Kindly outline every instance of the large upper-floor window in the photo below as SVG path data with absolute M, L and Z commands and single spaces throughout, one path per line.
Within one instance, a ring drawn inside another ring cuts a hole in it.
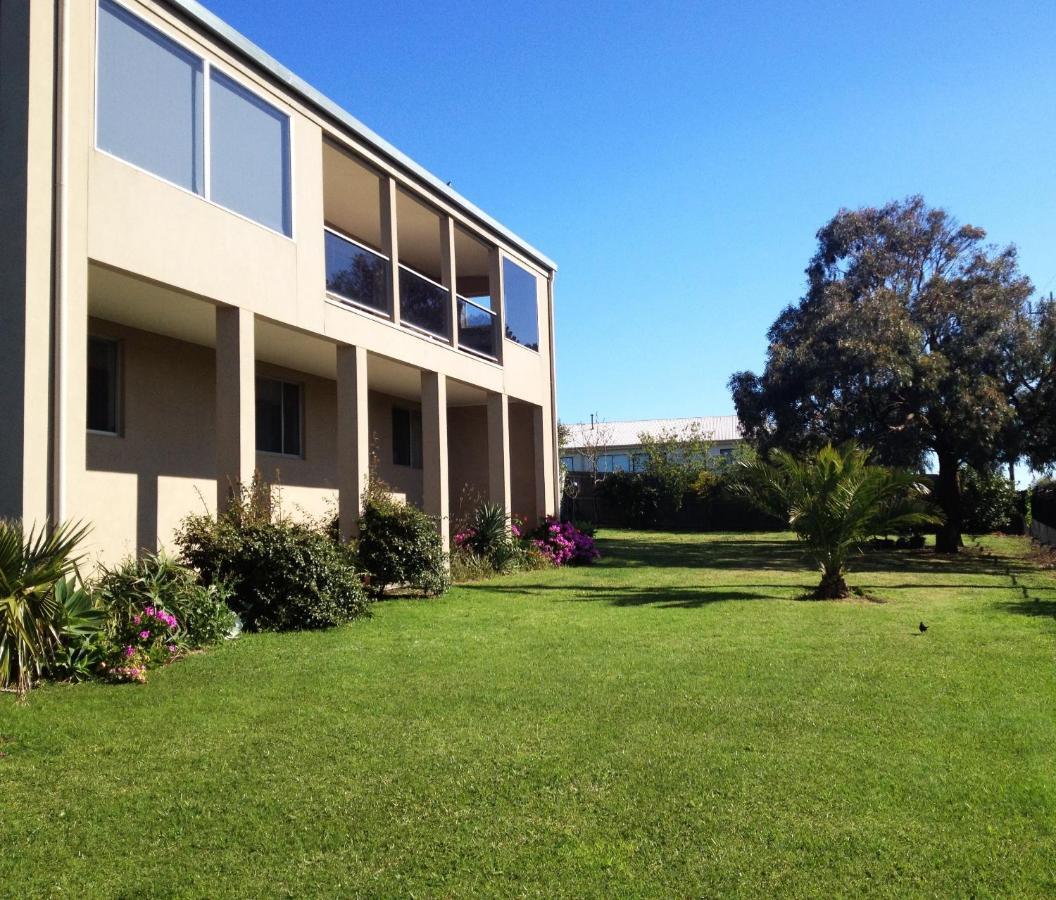
M 128 11 L 111 0 L 100 0 L 97 78 L 97 147 L 107 152 L 289 237 L 292 233 L 289 117 Z M 209 107 L 208 130 L 204 118 Z
M 503 285 L 505 320 L 505 334 L 507 338 L 534 350 L 539 350 L 537 277 L 509 259 L 503 259 Z

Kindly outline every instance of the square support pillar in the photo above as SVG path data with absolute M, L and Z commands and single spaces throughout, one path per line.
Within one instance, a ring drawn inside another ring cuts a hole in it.
M 556 514 L 553 503 L 552 464 L 550 432 L 547 416 L 542 406 L 532 406 L 532 424 L 536 515 L 539 519 Z
M 337 435 L 339 524 L 341 537 L 345 541 L 357 535 L 364 494 L 368 487 L 370 454 L 368 409 L 369 405 L 367 351 L 359 346 L 340 345 L 337 349 Z
M 498 248 L 491 248 L 489 255 L 489 289 L 492 301 L 492 309 L 496 312 L 495 321 L 495 346 L 496 358 L 499 363 L 503 364 L 505 336 L 506 331 L 502 255 Z
M 455 241 L 455 225 L 451 216 L 442 216 L 440 222 L 442 282 L 449 292 L 450 344 L 458 348 L 458 317 L 457 284 Z
M 422 370 L 421 381 L 423 475 L 423 495 L 425 512 L 437 519 L 438 527 L 445 553 L 450 549 L 449 481 L 448 453 L 447 396 L 446 375 Z
M 380 226 L 382 250 L 389 257 L 390 263 L 388 286 L 389 294 L 388 298 L 390 318 L 394 324 L 400 324 L 399 251 L 397 221 L 397 185 L 395 179 L 386 175 L 380 179 Z
M 509 444 L 509 425 L 508 396 L 503 393 L 489 393 L 487 399 L 488 459 L 489 501 L 502 507 L 508 516 L 511 511 L 511 478 Z
M 255 353 L 254 314 L 248 310 L 236 307 L 216 307 L 216 399 L 217 503 L 219 513 L 229 508 L 233 489 L 251 482 L 255 468 L 256 445 L 255 424 Z

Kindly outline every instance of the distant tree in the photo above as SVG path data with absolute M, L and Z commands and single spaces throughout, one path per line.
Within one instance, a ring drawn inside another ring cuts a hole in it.
M 570 446 L 572 437 L 572 431 L 569 425 L 559 420 L 557 426 L 558 445 L 560 451 L 564 451 L 564 449 Z
M 760 459 L 738 462 L 742 477 L 733 488 L 753 500 L 764 510 L 786 520 L 804 546 L 807 555 L 819 568 L 823 576 L 813 595 L 818 599 L 840 599 L 850 594 L 845 575 L 851 555 L 860 551 L 864 542 L 874 536 L 941 522 L 940 518 L 924 499 L 928 491 L 926 477 L 870 464 L 870 453 L 851 444 L 838 448 L 829 444 L 801 459 L 781 450 L 772 451 L 770 462 Z
M 674 427 L 639 433 L 638 437 L 644 458 L 644 473 L 646 477 L 654 479 L 661 495 L 661 501 L 668 513 L 679 512 L 685 495 L 709 466 L 711 442 L 709 433 L 705 433 L 698 422 L 691 422 L 682 428 Z
M 818 232 L 818 248 L 807 270 L 808 290 L 800 302 L 785 309 L 770 329 L 766 368 L 761 376 L 742 371 L 731 376 L 730 385 L 742 427 L 759 449 L 784 448 L 794 452 L 852 439 L 875 449 L 880 463 L 920 468 L 930 453 L 939 463 L 935 495 L 946 516 L 936 541 L 939 552 L 957 552 L 961 533 L 958 470 L 965 464 L 983 468 L 1025 452 L 1047 455 L 1043 426 L 1028 426 L 1026 418 L 1039 421 L 1041 363 L 1037 318 L 1028 314 L 1032 283 L 1019 271 L 1015 247 L 987 247 L 983 229 L 957 223 L 944 210 L 928 208 L 919 196 L 877 208 L 842 210 Z
M 593 477 L 597 482 L 600 460 L 608 451 L 611 446 L 614 432 L 611 424 L 602 422 L 598 419 L 591 422 L 589 427 L 581 426 L 579 433 L 579 454 L 586 459 Z

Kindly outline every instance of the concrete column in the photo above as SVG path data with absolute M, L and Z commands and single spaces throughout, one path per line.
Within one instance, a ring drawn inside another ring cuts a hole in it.
M 511 510 L 511 474 L 510 469 L 508 396 L 502 393 L 489 393 L 487 399 L 488 457 L 489 499 L 491 503 L 500 504 L 508 515 Z
M 506 329 L 503 279 L 502 274 L 502 254 L 497 248 L 492 248 L 489 257 L 489 288 L 491 293 L 493 308 L 496 312 L 496 358 L 501 365 L 503 361 L 504 339 Z
M 337 349 L 337 452 L 338 458 L 339 524 L 342 541 L 358 535 L 358 522 L 362 512 L 362 499 L 368 485 L 370 455 L 368 410 L 369 404 L 367 351 L 359 346 L 340 345 Z
M 233 488 L 251 483 L 255 468 L 255 365 L 254 314 L 248 310 L 236 307 L 216 307 L 216 400 L 217 498 L 218 512 L 229 508 Z
M 450 550 L 450 528 L 447 409 L 447 394 L 446 375 L 422 370 L 421 378 L 423 477 L 424 511 L 437 519 L 440 534 L 445 552 Z
M 397 221 L 397 185 L 395 179 L 384 175 L 380 182 L 380 223 L 382 250 L 390 258 L 389 299 L 389 310 L 392 321 L 396 324 L 400 323 L 399 255 Z
M 49 464 L 51 456 L 50 387 L 53 217 L 52 177 L 55 15 L 54 3 L 0 3 L 0 176 L 0 393 L 4 398 L 3 438 L 0 442 L 0 517 L 22 519 L 28 525 L 41 525 L 50 515 Z
M 552 482 L 552 461 L 548 446 L 549 438 L 548 418 L 542 406 L 532 406 L 532 425 L 536 516 L 540 519 L 555 513 L 553 501 L 554 494 Z
M 458 347 L 458 315 L 455 247 L 455 228 L 453 219 L 449 216 L 442 216 L 440 220 L 442 283 L 449 290 L 450 308 L 449 314 L 450 330 L 450 342 L 454 347 Z

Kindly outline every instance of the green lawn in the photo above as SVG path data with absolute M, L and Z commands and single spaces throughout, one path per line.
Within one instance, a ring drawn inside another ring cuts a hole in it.
M 35 691 L 24 705 L 0 696 L 0 894 L 13 896 L 530 895 L 538 896 L 875 895 L 1052 895 L 1056 890 L 1056 576 L 1029 567 L 1017 539 L 987 539 L 987 551 L 944 561 L 922 551 L 862 559 L 850 582 L 887 603 L 797 601 L 815 580 L 785 536 L 606 533 L 601 543 L 606 558 L 593 568 L 534 573 L 458 588 L 441 601 L 392 601 L 377 605 L 374 619 L 326 633 L 250 636 L 152 674 L 148 686 L 54 686 Z

